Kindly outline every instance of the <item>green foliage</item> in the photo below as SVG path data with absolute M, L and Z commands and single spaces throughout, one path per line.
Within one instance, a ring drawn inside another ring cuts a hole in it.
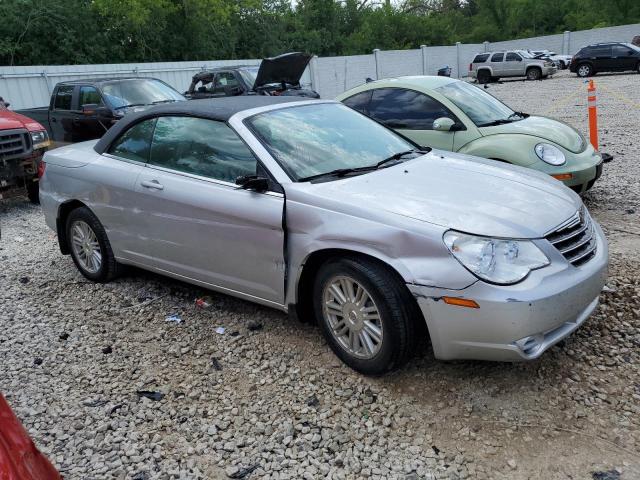
M 0 65 L 66 64 L 259 58 L 294 50 L 305 51 L 324 56 L 370 53 L 373 48 L 390 49 L 416 48 L 422 45 L 450 45 L 458 41 L 475 43 L 558 33 L 564 31 L 640 22 L 640 0 L 466 0 L 272 0 L 0 0 Z

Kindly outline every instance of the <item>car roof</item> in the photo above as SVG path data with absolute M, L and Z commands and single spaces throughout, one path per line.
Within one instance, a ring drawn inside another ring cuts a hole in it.
M 99 84 L 116 81 L 133 80 L 160 80 L 155 78 L 149 77 L 102 77 L 100 78 L 91 78 L 75 80 L 66 81 L 58 82 L 57 86 L 58 85 L 66 85 L 89 84 Z
M 442 76 L 423 76 L 404 76 L 391 78 L 387 78 L 373 81 L 360 85 L 342 93 L 337 97 L 342 98 L 346 98 L 351 95 L 376 88 L 391 88 L 395 87 L 402 88 L 435 89 L 441 86 L 460 81 L 454 78 Z
M 117 136 L 132 125 L 149 118 L 160 116 L 190 116 L 206 118 L 219 121 L 227 121 L 235 114 L 246 110 L 280 104 L 309 102 L 308 98 L 289 96 L 246 95 L 240 96 L 182 101 L 157 105 L 140 112 L 128 114 L 107 131 L 103 137 L 97 142 L 94 148 L 96 152 L 103 153 Z

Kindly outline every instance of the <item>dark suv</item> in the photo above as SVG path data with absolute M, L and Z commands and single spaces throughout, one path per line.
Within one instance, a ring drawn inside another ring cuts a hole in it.
M 611 42 L 595 44 L 584 47 L 572 58 L 570 66 L 570 71 L 577 74 L 580 77 L 588 77 L 600 72 L 613 72 L 634 70 L 640 73 L 640 48 L 630 43 Z

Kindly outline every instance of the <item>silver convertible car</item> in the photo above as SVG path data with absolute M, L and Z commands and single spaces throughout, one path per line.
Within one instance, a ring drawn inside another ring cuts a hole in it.
M 316 320 L 331 347 L 345 363 L 364 374 L 381 374 L 402 365 L 409 357 L 422 331 L 430 337 L 436 359 L 531 360 L 579 327 L 595 309 L 607 274 L 608 248 L 602 231 L 574 192 L 546 174 L 460 154 L 420 148 L 408 140 L 338 102 L 257 96 L 163 104 L 120 120 L 101 140 L 67 146 L 47 153 L 39 192 L 47 224 L 57 232 L 61 251 L 71 255 L 82 275 L 98 283 L 114 279 L 122 265 L 133 265 L 288 312 L 304 320 Z

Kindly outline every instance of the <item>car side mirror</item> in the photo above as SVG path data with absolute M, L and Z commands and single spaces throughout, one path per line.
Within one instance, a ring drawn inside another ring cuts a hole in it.
M 267 178 L 255 175 L 245 175 L 237 178 L 235 183 L 245 190 L 252 190 L 258 192 L 266 192 L 269 188 L 269 182 Z
M 236 96 L 242 94 L 242 89 L 238 86 L 226 86 L 225 85 L 224 90 L 226 96 Z
M 443 131 L 447 132 L 452 131 L 455 124 L 454 120 L 450 118 L 446 117 L 442 117 L 437 119 L 433 123 L 433 130 L 439 131 Z

